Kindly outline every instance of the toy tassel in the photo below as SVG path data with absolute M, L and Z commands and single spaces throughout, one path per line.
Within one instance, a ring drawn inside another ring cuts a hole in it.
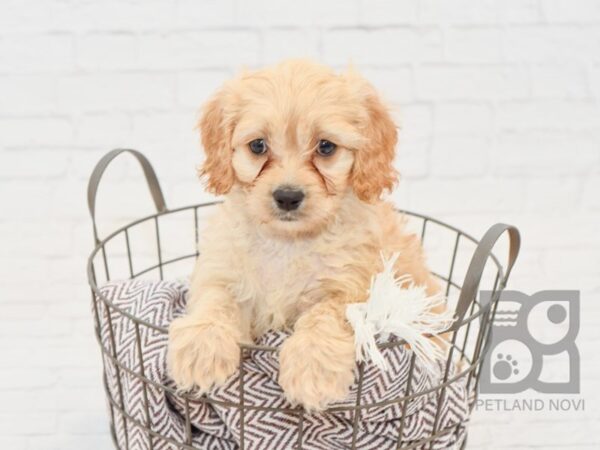
M 441 292 L 432 296 L 427 296 L 425 287 L 416 285 L 412 281 L 411 277 L 407 275 L 396 277 L 394 273 L 394 265 L 400 254 L 395 252 L 388 260 L 382 254 L 383 270 L 372 278 L 367 301 L 363 303 L 348 304 L 346 311 L 346 317 L 354 330 L 355 336 L 356 355 L 358 361 L 371 361 L 382 370 L 387 370 L 389 366 L 377 345 L 377 337 L 383 341 L 391 334 L 406 341 L 424 366 L 431 371 L 436 371 L 438 367 L 436 361 L 444 358 L 444 350 L 431 338 L 424 335 L 441 333 L 450 327 L 454 319 L 452 313 L 447 310 L 438 314 L 431 311 L 437 306 L 444 305 L 445 299 Z

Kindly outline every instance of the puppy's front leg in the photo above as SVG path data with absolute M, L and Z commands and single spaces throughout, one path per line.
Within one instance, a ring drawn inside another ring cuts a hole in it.
M 238 367 L 240 353 L 238 344 L 242 338 L 242 331 L 240 311 L 238 305 L 226 289 L 218 286 L 203 286 L 190 294 L 187 314 L 173 321 L 169 329 L 168 368 L 170 375 L 180 389 L 186 390 L 197 387 L 201 393 L 207 391 L 214 385 L 222 384 Z
M 354 336 L 351 328 L 345 318 L 346 303 L 337 299 L 331 299 L 315 305 L 301 316 L 296 323 L 294 332 L 283 344 L 280 351 L 280 367 L 279 382 L 283 389 L 288 400 L 293 404 L 300 404 L 308 410 L 322 410 L 331 403 L 345 398 L 354 379 L 355 355 Z

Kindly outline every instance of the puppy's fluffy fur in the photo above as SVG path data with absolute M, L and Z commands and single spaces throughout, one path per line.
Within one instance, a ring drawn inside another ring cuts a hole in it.
M 418 238 L 404 232 L 401 217 L 379 196 L 394 186 L 397 176 L 392 164 L 397 140 L 396 126 L 373 87 L 353 71 L 337 74 L 325 67 L 305 61 L 289 61 L 271 68 L 245 73 L 225 84 L 205 106 L 200 126 L 206 159 L 201 171 L 211 192 L 227 196 L 201 238 L 200 253 L 192 278 L 187 314 L 171 323 L 168 362 L 171 375 L 181 389 L 198 388 L 202 392 L 223 381 L 237 369 L 240 356 L 238 343 L 249 342 L 269 329 L 288 329 L 293 332 L 281 348 L 279 382 L 291 402 L 316 411 L 345 396 L 353 378 L 355 359 L 353 332 L 345 319 L 345 305 L 366 300 L 370 278 L 381 269 L 380 252 L 401 252 L 396 267 L 398 274 L 410 274 L 416 283 L 426 285 L 430 294 L 439 288 L 426 267 Z M 300 190 L 306 195 L 297 210 L 283 211 L 277 205 L 272 193 L 283 186 Z M 337 145 L 332 155 L 324 156 L 316 151 L 322 139 Z M 263 138 L 267 151 L 259 156 L 251 151 L 248 143 Z

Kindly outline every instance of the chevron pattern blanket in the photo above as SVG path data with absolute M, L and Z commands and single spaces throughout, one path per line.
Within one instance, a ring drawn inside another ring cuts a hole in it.
M 450 385 L 440 400 L 437 393 L 421 395 L 408 402 L 404 411 L 402 405 L 391 401 L 405 395 L 412 352 L 402 347 L 382 351 L 391 368 L 387 373 L 371 365 L 365 365 L 361 404 L 383 402 L 382 406 L 362 410 L 354 432 L 354 417 L 351 411 L 300 414 L 287 403 L 277 382 L 278 360 L 276 352 L 255 351 L 244 360 L 243 388 L 239 376 L 233 376 L 225 385 L 213 390 L 208 397 L 209 401 L 189 400 L 168 392 L 162 387 L 176 388 L 166 373 L 167 334 L 143 325 L 137 327 L 126 315 L 111 310 L 110 314 L 102 302 L 98 302 L 101 323 L 100 339 L 103 346 L 107 391 L 119 408 L 111 408 L 117 443 L 121 449 L 144 450 L 175 450 L 181 448 L 232 450 L 239 448 L 242 432 L 245 450 L 283 450 L 297 448 L 312 450 L 349 449 L 354 438 L 357 449 L 396 449 L 399 436 L 403 447 L 430 437 L 438 408 L 438 430 L 449 429 L 448 433 L 419 448 L 448 449 L 459 448 L 465 436 L 465 428 L 456 425 L 467 418 L 469 411 L 465 383 L 457 382 Z M 170 281 L 156 282 L 133 280 L 122 282 L 111 282 L 101 288 L 102 294 L 122 311 L 160 327 L 167 327 L 172 319 L 183 313 L 188 290 L 185 283 Z M 412 395 L 427 391 L 440 380 L 424 370 L 416 359 L 409 391 Z M 257 344 L 277 347 L 287 336 L 281 332 L 269 332 Z M 334 407 L 355 406 L 357 398 L 357 386 L 353 386 L 347 399 Z M 225 406 L 221 402 L 239 402 L 241 387 L 244 393 L 243 421 L 238 407 Z M 135 374 L 142 374 L 150 381 L 146 384 Z M 139 425 L 152 429 L 156 434 L 149 433 Z M 119 369 L 115 364 L 113 357 L 123 366 Z M 126 411 L 125 421 L 119 409 Z

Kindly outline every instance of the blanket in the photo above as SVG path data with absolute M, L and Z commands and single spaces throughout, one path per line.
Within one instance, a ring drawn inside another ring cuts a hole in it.
M 107 308 L 98 300 L 98 313 L 100 317 L 100 342 L 104 349 L 103 356 L 107 394 L 118 408 L 110 407 L 117 443 L 120 448 L 166 450 L 187 449 L 234 450 L 239 448 L 243 432 L 243 448 L 251 450 L 282 450 L 296 448 L 311 450 L 350 449 L 354 440 L 357 449 L 396 449 L 399 438 L 403 447 L 430 437 L 438 409 L 437 431 L 447 429 L 448 433 L 419 448 L 446 449 L 460 448 L 466 434 L 464 427 L 458 424 L 469 416 L 468 393 L 463 380 L 451 383 L 440 398 L 437 391 L 417 396 L 403 405 L 392 400 L 405 396 L 409 383 L 409 394 L 424 392 L 439 383 L 439 375 L 426 370 L 416 358 L 411 382 L 407 383 L 412 352 L 401 345 L 382 351 L 390 370 L 384 371 L 369 363 L 364 366 L 361 404 L 384 403 L 379 406 L 361 410 L 354 433 L 354 413 L 346 407 L 356 406 L 358 392 L 356 378 L 347 399 L 333 405 L 330 411 L 310 414 L 290 405 L 277 382 L 278 368 L 277 351 L 249 351 L 243 362 L 243 379 L 236 373 L 224 385 L 214 389 L 203 399 L 195 399 L 175 394 L 176 387 L 166 372 L 167 334 L 163 331 L 142 325 L 137 326 L 126 315 Z M 111 282 L 101 287 L 101 294 L 122 311 L 159 327 L 167 327 L 172 320 L 184 313 L 188 290 L 186 283 L 177 281 L 152 281 L 130 280 L 122 282 Z M 261 337 L 256 344 L 275 347 L 279 346 L 287 336 L 283 331 L 271 331 Z M 239 403 L 242 388 L 244 396 L 244 409 L 228 406 L 226 402 Z M 149 381 L 145 384 L 137 374 L 143 374 Z M 157 434 L 147 432 L 140 425 L 148 427 Z M 114 355 L 123 367 L 119 368 L 114 362 Z M 119 412 L 120 407 L 126 412 L 125 417 Z

